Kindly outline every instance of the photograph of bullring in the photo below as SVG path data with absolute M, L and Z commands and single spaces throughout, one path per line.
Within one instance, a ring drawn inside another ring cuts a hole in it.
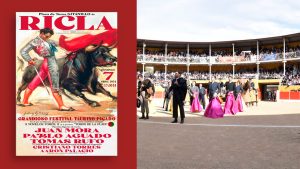
M 251 169 L 255 168 L 276 169 L 296 169 L 300 167 L 300 25 L 297 19 L 300 15 L 300 3 L 295 1 L 256 1 L 243 1 L 232 0 L 211 2 L 207 0 L 193 1 L 169 0 L 162 2 L 156 0 L 152 1 L 138 0 L 137 29 L 137 90 L 138 169 L 212 169 Z

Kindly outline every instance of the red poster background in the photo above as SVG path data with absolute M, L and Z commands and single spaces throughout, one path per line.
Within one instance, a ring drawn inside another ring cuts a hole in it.
M 38 169 L 42 168 L 45 169 L 71 168 L 72 169 L 83 168 L 87 169 L 92 168 L 117 169 L 123 168 L 130 169 L 136 168 L 136 109 L 135 105 L 136 79 L 136 9 L 136 0 L 110 0 L 106 1 L 96 0 L 85 1 L 41 0 L 7 0 L 3 0 L 0 5 L 1 11 L 0 37 L 1 42 L 0 83 L 1 96 L 0 109 L 1 114 L 0 119 L 0 152 L 1 168 L 14 169 L 21 169 L 25 168 Z M 15 41 L 16 37 L 15 28 L 16 23 L 15 12 L 32 12 L 37 12 L 41 11 L 48 12 L 65 12 L 69 11 L 76 12 L 118 12 L 118 36 L 119 40 L 118 47 L 118 137 L 118 157 L 19 157 L 15 156 L 16 149 L 15 146 L 15 123 L 15 102 L 16 98 L 15 85 Z

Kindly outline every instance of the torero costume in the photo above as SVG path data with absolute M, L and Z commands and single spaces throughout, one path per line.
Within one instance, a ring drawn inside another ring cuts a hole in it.
M 22 48 L 20 52 L 22 57 L 26 61 L 31 65 L 35 64 L 31 57 L 30 58 L 29 52 L 32 50 L 40 56 L 44 58 L 43 62 L 38 73 L 34 78 L 29 84 L 25 91 L 22 106 L 28 106 L 32 105 L 28 100 L 33 91 L 40 85 L 40 83 L 48 77 L 52 93 L 58 105 L 60 111 L 71 111 L 75 110 L 71 107 L 66 107 L 63 102 L 62 98 L 59 91 L 59 74 L 58 65 L 55 56 L 56 49 L 57 43 L 49 39 L 53 34 L 53 30 L 49 29 L 50 28 L 40 29 L 40 35 L 35 38 L 28 43 Z
M 28 62 L 32 59 L 31 58 L 28 53 L 32 50 L 40 56 L 44 58 L 39 74 L 43 80 L 48 76 L 52 90 L 59 91 L 59 77 L 58 66 L 56 62 L 55 53 L 57 51 L 56 46 L 58 46 L 58 44 L 53 41 L 45 41 L 43 40 L 38 36 L 31 41 L 21 50 L 21 54 L 24 59 Z M 35 77 L 29 85 L 28 88 L 32 90 L 34 90 L 41 82 L 39 77 L 35 75 Z
M 22 106 L 28 106 L 32 105 L 28 100 L 33 91 L 39 86 L 42 81 L 48 77 L 50 84 L 52 93 L 61 111 L 71 111 L 75 110 L 71 107 L 66 107 L 63 102 L 59 90 L 59 71 L 57 63 L 55 56 L 55 52 L 57 51 L 56 47 L 59 46 L 64 49 L 71 52 L 74 55 L 75 52 L 80 49 L 89 47 L 94 49 L 98 47 L 98 45 L 108 45 L 117 44 L 117 29 L 112 29 L 105 32 L 94 35 L 89 34 L 68 40 L 67 41 L 68 37 L 61 35 L 59 39 L 59 44 L 56 42 L 49 39 L 53 34 L 53 32 L 50 28 L 45 28 L 40 30 L 40 35 L 35 38 L 22 48 L 20 52 L 22 57 L 26 61 L 31 65 L 35 64 L 32 58 L 30 57 L 29 52 L 32 50 L 40 56 L 44 58 L 43 62 L 40 69 L 39 73 L 30 83 L 26 89 L 24 95 Z

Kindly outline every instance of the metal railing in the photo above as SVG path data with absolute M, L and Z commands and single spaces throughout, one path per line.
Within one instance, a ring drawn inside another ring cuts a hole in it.
M 206 55 L 191 55 L 190 57 L 184 56 L 169 56 L 169 55 L 165 57 L 164 55 L 145 55 L 144 59 L 142 54 L 138 54 L 137 57 L 137 61 L 142 62 L 142 61 L 149 62 L 154 62 L 161 63 L 159 62 L 178 63 L 206 64 L 211 63 L 211 64 L 220 63 L 225 63 L 248 62 L 256 62 L 258 58 L 258 61 L 274 61 L 283 60 L 283 53 L 267 53 L 269 54 L 262 53 L 257 57 L 256 55 L 236 56 L 222 56 L 220 55 L 216 56 L 212 56 L 210 57 Z M 295 51 L 297 52 L 287 52 L 285 53 L 286 57 L 286 59 L 295 59 L 300 58 L 300 51 Z
M 297 52 L 287 52 L 285 56 L 286 56 L 286 59 L 293 59 L 300 58 L 300 51 L 295 51 Z

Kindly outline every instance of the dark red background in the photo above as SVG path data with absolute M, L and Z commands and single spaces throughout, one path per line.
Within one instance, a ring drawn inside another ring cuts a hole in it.
M 1 9 L 1 32 L 0 36 L 1 42 L 0 83 L 1 97 L 0 110 L 1 114 L 0 142 L 0 152 L 1 168 L 12 169 L 21 169 L 25 168 L 38 169 L 42 168 L 47 169 L 70 168 L 74 169 L 79 168 L 83 168 L 87 169 L 92 168 L 119 169 L 121 168 L 132 169 L 136 168 L 136 125 L 135 90 L 136 81 L 135 77 L 136 71 L 136 61 L 135 57 L 136 51 L 136 0 L 109 0 L 105 1 L 99 0 L 79 1 L 75 0 L 71 1 L 55 0 L 11 0 L 7 1 L 1 1 L 0 7 Z M 119 116 L 118 133 L 118 157 L 19 157 L 15 156 L 15 128 L 15 102 L 16 98 L 15 79 L 15 41 L 16 37 L 15 32 L 15 12 L 54 12 L 62 12 L 70 11 L 79 12 L 118 12 L 118 36 L 119 40 L 118 47 L 118 109 Z

